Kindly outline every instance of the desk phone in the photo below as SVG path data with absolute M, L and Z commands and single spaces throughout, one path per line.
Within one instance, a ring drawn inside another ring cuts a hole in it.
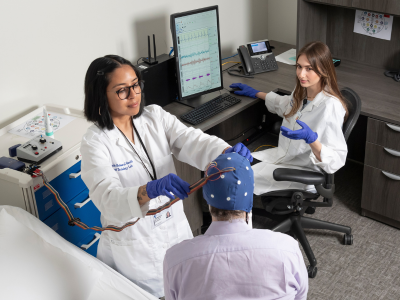
M 242 64 L 245 75 L 250 75 L 277 70 L 278 66 L 268 40 L 262 40 L 248 43 L 244 45 L 239 46 L 238 51 L 238 55 Z

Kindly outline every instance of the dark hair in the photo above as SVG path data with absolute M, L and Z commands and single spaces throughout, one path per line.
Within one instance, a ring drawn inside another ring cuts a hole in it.
M 85 91 L 84 114 L 87 120 L 96 123 L 101 129 L 106 128 L 110 130 L 114 128 L 114 124 L 109 110 L 108 99 L 106 94 L 106 90 L 110 81 L 110 74 L 117 68 L 121 67 L 121 65 L 127 65 L 131 66 L 139 80 L 141 80 L 141 73 L 133 66 L 131 62 L 117 55 L 108 55 L 95 59 L 90 65 L 85 76 L 84 93 Z M 133 118 L 139 117 L 143 111 L 145 103 L 143 90 L 142 89 L 140 108 L 138 113 Z
M 233 219 L 242 218 L 244 211 L 238 210 L 225 210 L 216 208 L 210 205 L 209 204 L 210 212 L 211 216 L 215 217 L 218 221 L 230 221 Z

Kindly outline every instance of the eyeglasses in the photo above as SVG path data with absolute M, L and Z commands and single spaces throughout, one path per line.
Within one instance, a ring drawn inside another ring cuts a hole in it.
M 117 91 L 116 92 L 116 93 L 121 100 L 125 100 L 126 99 L 130 96 L 131 88 L 133 88 L 133 89 L 136 94 L 140 94 L 144 87 L 144 81 L 139 81 L 134 84 L 134 85 L 122 88 Z

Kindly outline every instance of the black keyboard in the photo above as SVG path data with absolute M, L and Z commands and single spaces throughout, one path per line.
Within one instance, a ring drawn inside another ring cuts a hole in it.
M 239 103 L 241 100 L 227 93 L 213 99 L 208 102 L 181 116 L 181 119 L 188 123 L 193 124 L 191 125 L 196 125 L 227 109 L 232 106 Z

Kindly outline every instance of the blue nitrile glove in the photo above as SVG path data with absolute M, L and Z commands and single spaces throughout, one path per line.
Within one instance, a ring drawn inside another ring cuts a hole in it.
M 234 83 L 229 86 L 231 88 L 238 88 L 241 90 L 234 91 L 234 94 L 251 97 L 253 98 L 257 98 L 256 95 L 259 91 L 245 84 L 239 83 Z
M 191 185 L 172 173 L 171 173 L 160 179 L 151 181 L 147 183 L 146 190 L 149 197 L 151 199 L 155 198 L 161 195 L 164 195 L 168 197 L 173 200 L 176 196 L 181 199 L 187 198 L 190 191 L 189 186 Z M 174 194 L 172 196 L 171 192 Z
M 246 158 L 251 163 L 253 160 L 253 158 L 250 151 L 246 146 L 241 143 L 238 143 L 232 147 L 225 150 L 225 153 L 230 153 L 234 152 Z
M 302 129 L 296 130 L 293 131 L 283 126 L 281 126 L 282 135 L 288 138 L 296 140 L 303 139 L 304 139 L 307 144 L 308 144 L 312 143 L 316 141 L 318 137 L 318 134 L 310 129 L 305 123 L 299 120 L 295 121 L 302 127 Z

